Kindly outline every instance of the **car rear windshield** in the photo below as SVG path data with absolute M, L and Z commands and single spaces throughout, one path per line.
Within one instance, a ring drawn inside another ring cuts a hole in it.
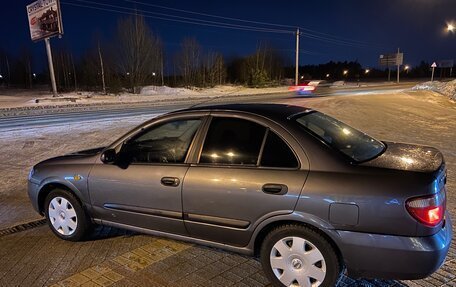
M 374 158 L 381 154 L 385 148 L 385 145 L 381 142 L 360 131 L 357 130 L 331 117 L 319 112 L 313 111 L 304 115 L 300 115 L 295 118 L 298 123 L 333 148 L 341 152 L 356 162 L 363 162 Z

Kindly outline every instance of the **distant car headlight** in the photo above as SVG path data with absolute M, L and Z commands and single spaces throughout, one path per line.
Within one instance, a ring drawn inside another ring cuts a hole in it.
M 32 167 L 29 172 L 28 176 L 28 180 L 31 180 L 35 172 L 35 171 L 34 167 Z

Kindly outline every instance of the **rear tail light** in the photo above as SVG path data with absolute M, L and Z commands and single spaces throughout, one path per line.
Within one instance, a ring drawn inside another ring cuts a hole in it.
M 416 219 L 420 222 L 428 226 L 434 227 L 438 225 L 443 219 L 445 211 L 446 206 L 446 202 L 445 189 L 443 189 L 438 193 L 434 194 L 430 196 L 414 198 L 410 199 L 406 202 L 406 207 L 409 213 Z

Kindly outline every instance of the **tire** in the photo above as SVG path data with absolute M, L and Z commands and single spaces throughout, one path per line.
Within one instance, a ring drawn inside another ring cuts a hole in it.
M 50 228 L 56 236 L 62 239 L 70 241 L 79 241 L 83 239 L 91 229 L 91 224 L 90 220 L 76 196 L 66 190 L 60 189 L 55 189 L 48 194 L 45 200 L 45 215 Z
M 260 260 L 265 273 L 273 285 L 279 287 L 287 286 L 316 287 L 316 286 L 329 287 L 335 286 L 340 276 L 341 271 L 341 265 L 338 257 L 332 246 L 323 236 L 309 228 L 301 225 L 287 224 L 275 228 L 267 235 L 263 241 L 260 252 Z

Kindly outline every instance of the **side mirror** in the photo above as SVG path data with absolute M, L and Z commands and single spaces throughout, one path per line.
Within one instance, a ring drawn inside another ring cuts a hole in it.
M 106 164 L 110 163 L 114 163 L 116 161 L 117 157 L 116 151 L 113 149 L 110 149 L 106 150 L 102 153 L 100 158 L 102 162 Z

